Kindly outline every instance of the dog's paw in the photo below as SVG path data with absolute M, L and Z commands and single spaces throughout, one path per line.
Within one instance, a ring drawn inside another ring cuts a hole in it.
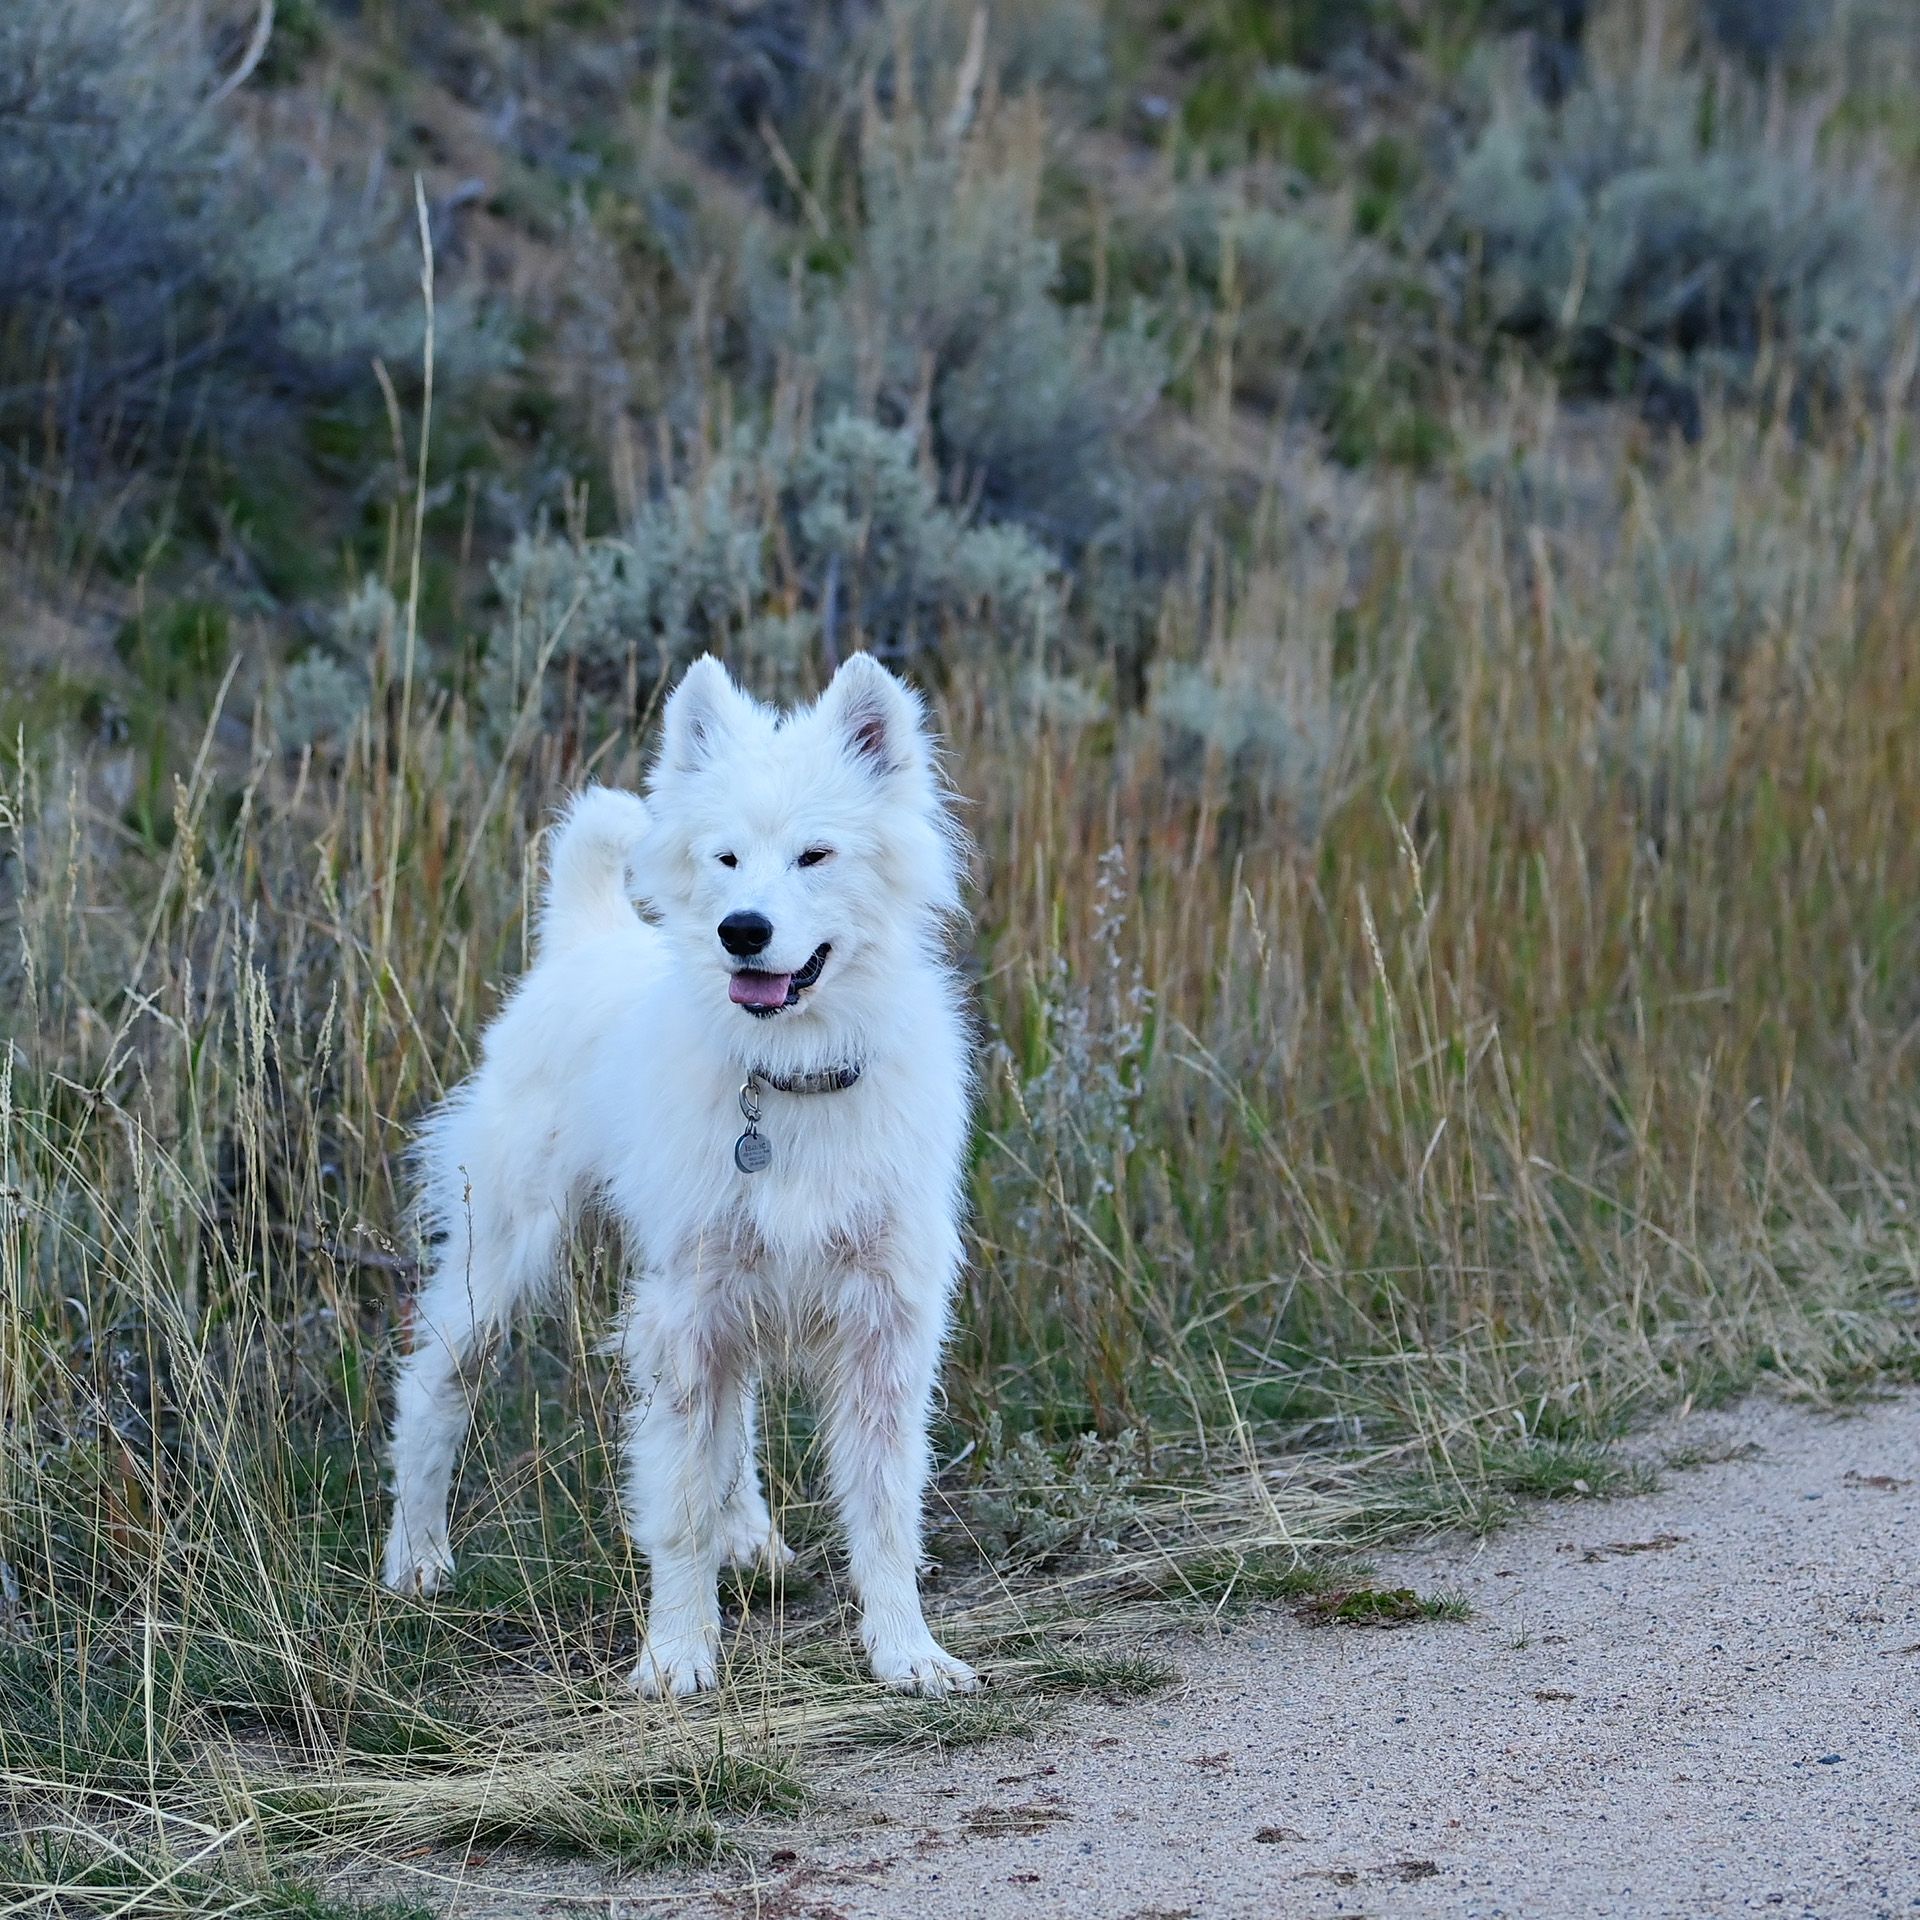
M 452 1586 L 455 1560 L 445 1536 L 416 1539 L 396 1525 L 386 1544 L 381 1573 L 382 1584 L 389 1590 L 408 1598 L 430 1598 Z
M 723 1534 L 721 1545 L 722 1564 L 741 1571 L 764 1567 L 775 1571 L 793 1564 L 795 1554 L 768 1518 L 758 1517 L 730 1523 Z
M 942 1698 L 957 1693 L 973 1693 L 983 1685 L 981 1676 L 964 1662 L 950 1655 L 929 1637 L 922 1642 L 899 1646 L 874 1646 L 869 1655 L 875 1678 L 895 1691 L 925 1698 Z
M 629 1677 L 628 1686 L 647 1699 L 681 1697 L 715 1688 L 718 1683 L 716 1656 L 712 1640 L 706 1635 L 662 1636 L 657 1641 L 650 1637 L 643 1642 L 640 1661 Z

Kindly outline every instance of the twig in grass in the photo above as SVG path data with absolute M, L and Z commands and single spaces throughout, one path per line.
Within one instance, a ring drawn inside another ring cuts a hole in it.
M 326 1239 L 310 1230 L 277 1223 L 279 1231 L 287 1233 L 299 1251 L 311 1254 L 321 1254 L 340 1265 L 389 1274 L 404 1279 L 416 1278 L 421 1270 L 419 1261 L 391 1251 L 354 1245 L 341 1238 Z
M 239 90 L 258 68 L 268 49 L 275 21 L 275 0 L 261 0 L 253 32 L 238 64 L 208 97 L 208 108 L 217 107 Z

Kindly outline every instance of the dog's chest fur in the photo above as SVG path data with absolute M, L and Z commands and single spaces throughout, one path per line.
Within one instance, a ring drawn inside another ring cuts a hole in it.
M 915 1222 L 950 1223 L 964 1126 L 964 1094 L 922 1091 L 903 1068 L 881 1065 L 848 1090 L 801 1095 L 762 1091 L 759 1129 L 770 1145 L 771 1162 L 761 1173 L 741 1173 L 733 1158 L 734 1144 L 744 1128 L 735 1086 L 705 1079 L 674 1104 L 670 1123 L 649 1127 L 608 1183 L 608 1195 L 648 1271 L 703 1287 L 733 1287 L 750 1292 L 761 1307 L 785 1317 L 806 1312 L 820 1292 L 850 1273 L 889 1276 Z

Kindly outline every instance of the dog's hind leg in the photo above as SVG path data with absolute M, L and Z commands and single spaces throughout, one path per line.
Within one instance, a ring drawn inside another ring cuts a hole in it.
M 716 1685 L 720 1631 L 717 1574 L 729 1546 L 728 1527 L 752 1464 L 746 1405 L 749 1391 L 741 1340 L 710 1296 L 680 1282 L 648 1277 L 634 1289 L 622 1335 L 626 1369 L 636 1395 L 627 1435 L 626 1509 L 629 1532 L 650 1562 L 650 1594 L 643 1648 L 629 1684 L 649 1698 L 689 1693 Z
M 851 1576 L 861 1604 L 861 1637 L 876 1678 L 896 1690 L 931 1697 L 975 1690 L 980 1678 L 935 1641 L 923 1616 L 918 1590 L 922 1505 L 931 1465 L 927 1428 L 945 1320 L 944 1288 L 930 1295 L 905 1287 L 888 1271 L 848 1273 L 840 1286 L 825 1358 L 828 1474 L 847 1537 Z
M 472 1399 L 493 1348 L 521 1301 L 548 1279 L 566 1222 L 566 1198 L 513 1173 L 498 1157 L 469 1174 L 459 1159 L 456 1120 L 448 1115 L 429 1134 L 425 1149 L 428 1213 L 441 1232 L 436 1265 L 414 1306 L 412 1347 L 396 1382 L 391 1444 L 394 1512 L 383 1558 L 382 1580 L 393 1591 L 427 1597 L 445 1586 L 454 1571 L 447 1518 L 453 1473 L 470 1426 Z
M 743 1447 L 738 1471 L 724 1498 L 720 1524 L 722 1565 L 744 1569 L 761 1565 L 776 1569 L 790 1565 L 794 1557 L 775 1525 L 762 1488 L 756 1461 L 758 1381 L 749 1381 L 742 1395 Z

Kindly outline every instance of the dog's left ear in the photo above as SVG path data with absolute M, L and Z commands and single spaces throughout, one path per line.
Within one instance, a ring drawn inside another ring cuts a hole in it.
M 833 734 L 856 760 L 881 776 L 904 772 L 926 762 L 926 745 L 921 697 L 867 653 L 855 653 L 846 660 L 819 701 L 818 710 Z

